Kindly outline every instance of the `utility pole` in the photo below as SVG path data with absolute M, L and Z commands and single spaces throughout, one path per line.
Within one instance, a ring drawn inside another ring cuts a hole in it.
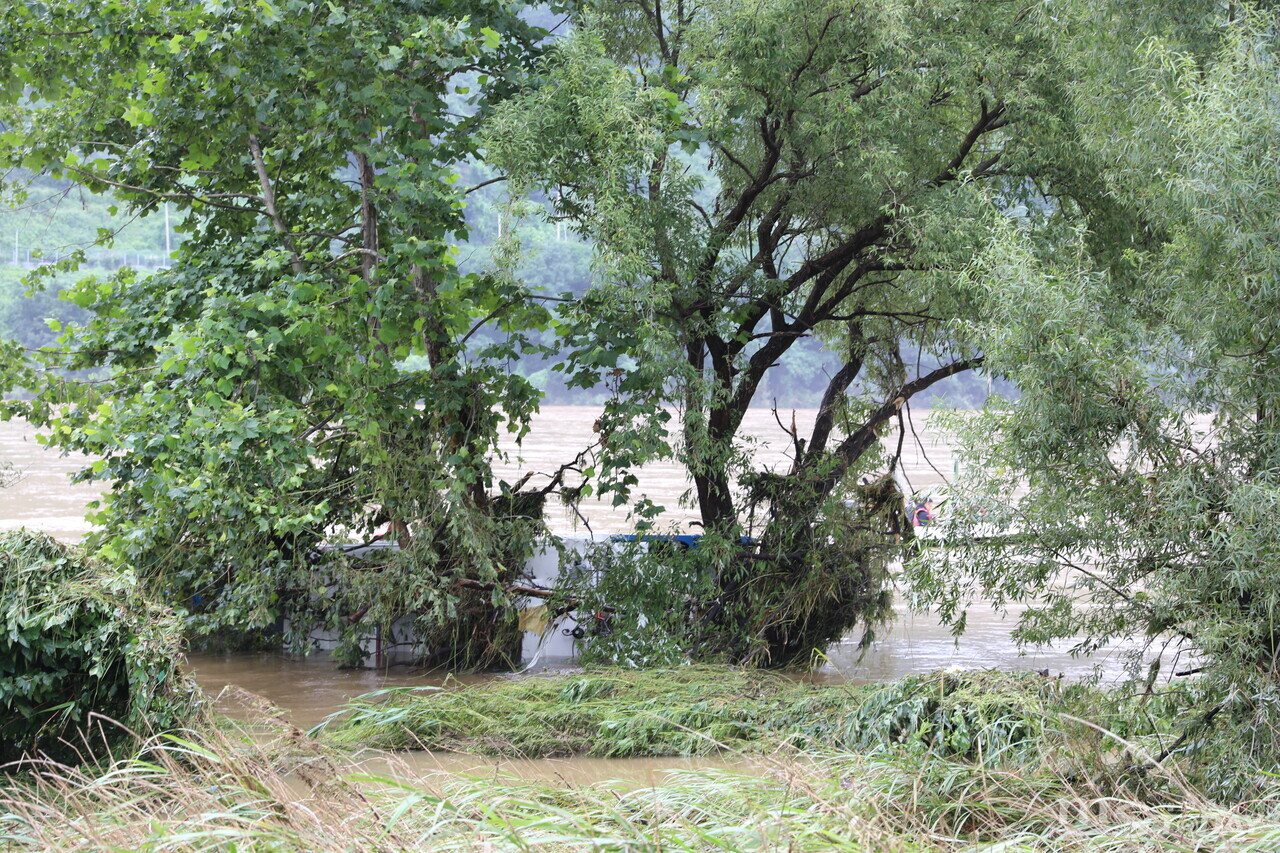
M 557 187 L 556 194 L 556 204 L 553 208 L 553 212 L 557 213 L 556 220 L 556 239 L 558 242 L 563 241 L 564 237 L 563 227 L 563 222 L 558 213 L 558 208 L 563 197 L 562 192 L 562 188 Z

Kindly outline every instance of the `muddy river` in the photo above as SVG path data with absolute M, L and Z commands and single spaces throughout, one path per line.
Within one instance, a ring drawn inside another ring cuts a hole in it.
M 947 667 L 1043 670 L 1078 678 L 1098 671 L 1106 681 L 1118 677 L 1123 669 L 1120 650 L 1084 658 L 1071 657 L 1066 648 L 1019 651 L 1009 636 L 1017 613 L 1004 616 L 981 604 L 970 610 L 967 631 L 958 641 L 930 612 L 904 612 L 865 654 L 860 654 L 855 635 L 829 650 L 827 662 L 815 676 L 825 680 L 861 682 L 891 680 L 912 673 Z M 313 726 L 351 697 L 387 686 L 433 684 L 432 677 L 400 667 L 385 671 L 339 671 L 325 658 L 291 660 L 278 656 L 191 656 L 190 664 L 201 684 L 213 694 L 231 683 L 285 707 L 299 727 Z M 41 447 L 27 424 L 0 422 L 0 462 L 7 461 L 20 471 L 21 479 L 0 492 L 0 529 L 26 528 L 41 530 L 65 541 L 77 541 L 90 529 L 84 513 L 97 494 L 93 487 L 68 481 L 81 461 Z M 528 470 L 545 476 L 590 443 L 598 410 L 586 407 L 548 407 L 536 418 L 532 431 L 520 448 L 510 447 L 498 473 L 512 482 Z M 652 774 L 691 766 L 678 760 L 597 763 L 576 758 L 571 762 L 504 762 L 502 768 L 521 775 L 582 781 L 618 776 L 643 779 Z M 906 436 L 904 456 L 907 478 L 914 489 L 925 490 L 944 482 L 954 471 L 954 456 L 944 437 L 927 427 L 927 414 L 915 413 L 915 434 Z M 680 468 L 670 463 L 650 466 L 640 472 L 640 490 L 668 509 L 668 521 L 682 528 L 694 517 L 681 503 L 688 485 Z M 556 532 L 568 534 L 627 532 L 626 512 L 597 501 L 582 506 L 582 519 L 567 513 L 549 520 Z M 756 410 L 749 415 L 745 426 L 758 443 L 757 459 L 762 466 L 788 467 L 789 438 L 770 411 Z M 492 772 L 497 766 L 478 757 L 419 757 L 447 769 Z M 801 430 L 813 420 L 813 411 L 794 413 Z M 789 426 L 792 414 L 787 411 L 782 418 Z
M 99 495 L 93 485 L 69 483 L 68 477 L 83 461 L 46 449 L 37 442 L 33 429 L 21 422 L 0 422 L 0 463 L 7 461 L 20 471 L 21 478 L 15 485 L 0 491 L 0 529 L 27 528 L 45 531 L 64 541 L 77 541 L 90 529 L 85 517 L 86 505 Z M 593 426 L 601 411 L 593 407 L 546 407 L 534 418 L 532 430 L 519 448 L 508 439 L 502 448 L 505 458 L 497 463 L 495 474 L 512 483 L 531 471 L 529 487 L 541 486 L 562 465 L 596 440 Z M 954 455 L 943 437 L 927 427 L 927 413 L 916 413 L 903 447 L 904 474 L 911 488 L 924 491 L 943 482 L 954 471 Z M 758 467 L 785 471 L 791 465 L 790 438 L 779 421 L 790 427 L 793 418 L 802 436 L 812 424 L 816 410 L 774 412 L 758 409 L 750 411 L 744 422 L 744 433 L 752 438 Z M 625 508 L 612 507 L 611 500 L 590 499 L 582 503 L 580 516 L 555 503 L 548 502 L 548 522 L 554 532 L 568 535 L 626 533 L 632 529 Z M 660 462 L 640 469 L 638 490 L 666 508 L 665 521 L 683 529 L 697 517 L 683 498 L 689 487 L 682 468 L 674 462 Z

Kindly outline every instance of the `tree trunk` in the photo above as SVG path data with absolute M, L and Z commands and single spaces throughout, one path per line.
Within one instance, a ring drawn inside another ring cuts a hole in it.
M 773 502 L 774 514 L 761 537 L 757 553 L 743 562 L 737 585 L 725 588 L 725 594 L 741 599 L 733 609 L 742 614 L 739 662 L 774 667 L 811 666 L 819 655 L 861 623 L 871 627 L 889 616 L 891 602 L 885 586 L 890 562 L 897 557 L 905 538 L 911 535 L 902 494 L 892 478 L 888 476 L 857 489 L 845 500 L 836 500 L 804 478 L 784 485 Z

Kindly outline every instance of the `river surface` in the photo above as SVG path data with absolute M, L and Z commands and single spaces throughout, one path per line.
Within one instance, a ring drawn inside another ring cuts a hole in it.
M 1106 680 L 1118 678 L 1124 669 L 1120 650 L 1084 658 L 1071 657 L 1066 648 L 1019 650 L 1009 636 L 1019 611 L 1004 615 L 981 603 L 969 610 L 967 631 L 958 641 L 932 613 L 900 611 L 898 619 L 862 654 L 856 633 L 828 651 L 828 660 L 815 677 L 832 681 L 877 682 L 946 667 L 1046 670 L 1075 678 L 1098 673 Z M 265 697 L 288 711 L 297 726 L 311 727 L 353 696 L 390 686 L 420 686 L 440 683 L 435 677 L 398 667 L 387 671 L 340 671 L 322 656 L 299 661 L 271 655 L 191 656 L 189 664 L 203 687 L 214 694 L 231 684 Z M 69 476 L 84 460 L 57 454 L 39 445 L 30 426 L 19 422 L 0 423 L 0 462 L 8 461 L 21 472 L 21 480 L 0 492 L 0 529 L 28 528 L 44 531 L 64 541 L 76 542 L 90 530 L 85 508 L 98 496 L 94 486 L 69 483 Z M 592 442 L 599 410 L 591 407 L 547 407 L 535 419 L 532 430 L 521 447 L 508 446 L 497 473 L 510 482 L 533 470 L 532 486 Z M 579 781 L 616 776 L 645 779 L 664 770 L 694 766 L 680 760 L 594 764 L 588 760 L 544 762 L 501 762 L 501 767 L 478 757 L 421 757 L 450 770 L 469 769 L 487 773 L 499 769 L 528 776 Z M 912 488 L 923 492 L 944 483 L 954 470 L 955 458 L 945 436 L 927 428 L 927 414 L 917 413 L 904 443 L 904 471 Z M 781 413 L 753 409 L 744 426 L 757 442 L 757 466 L 786 470 L 791 439 L 778 420 L 790 426 L 793 415 L 802 435 L 814 416 L 813 410 Z M 692 531 L 693 512 L 681 503 L 688 486 L 682 470 L 673 463 L 651 465 L 640 471 L 640 490 L 668 510 L 665 520 L 678 529 Z M 564 534 L 628 532 L 627 513 L 601 501 L 588 501 L 581 506 L 582 519 L 568 512 L 548 520 L 555 531 Z
M 0 492 L 0 530 L 22 527 L 44 531 L 66 542 L 79 541 L 90 529 L 85 517 L 86 505 L 98 497 L 98 489 L 92 484 L 70 484 L 69 475 L 85 463 L 84 457 L 64 456 L 37 443 L 34 429 L 21 421 L 0 422 L 0 463 L 7 461 L 20 471 L 21 480 Z M 557 469 L 596 441 L 594 425 L 601 411 L 594 407 L 546 407 L 534 418 L 532 430 L 519 447 L 508 436 L 502 445 L 503 457 L 495 467 L 495 476 L 513 483 L 530 472 L 529 488 L 545 484 Z M 917 413 L 903 445 L 903 472 L 912 489 L 924 492 L 944 482 L 954 472 L 954 455 L 944 436 L 926 427 L 927 413 Z M 791 439 L 782 426 L 795 424 L 802 436 L 812 426 L 815 410 L 771 411 L 754 408 L 746 416 L 742 431 L 753 440 L 756 468 L 786 471 L 792 462 Z M 697 518 L 684 496 L 690 487 L 682 468 L 673 461 L 654 463 L 639 470 L 639 491 L 667 509 L 662 521 L 683 532 L 698 532 L 690 524 Z M 626 508 L 613 507 L 610 499 L 591 498 L 581 503 L 579 515 L 553 501 L 548 502 L 548 523 L 554 532 L 567 535 L 628 533 L 632 528 Z

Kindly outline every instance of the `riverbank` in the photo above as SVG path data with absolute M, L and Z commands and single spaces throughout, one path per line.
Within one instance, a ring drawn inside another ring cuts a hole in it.
M 575 789 L 437 774 L 408 782 L 389 776 L 344 773 L 341 766 L 312 758 L 306 779 L 279 770 L 270 759 L 223 747 L 174 745 L 165 757 L 149 765 L 119 765 L 104 777 L 52 776 L 35 783 L 28 797 L 8 796 L 0 836 L 10 850 L 261 851 L 324 853 L 328 851 L 658 851 L 1071 851 L 1166 850 L 1229 851 L 1274 850 L 1280 827 L 1267 819 L 1188 799 L 1175 807 L 1110 796 L 1041 776 L 1011 774 L 953 763 L 908 761 L 855 754 L 828 754 L 800 762 L 777 762 L 749 774 L 689 773 L 660 788 L 629 790 L 603 786 Z
M 572 733 L 581 719 L 596 719 L 595 739 L 619 739 L 601 709 L 630 713 L 637 726 L 701 702 L 702 718 L 681 717 L 687 735 L 727 734 L 719 749 L 739 748 L 755 756 L 738 768 L 673 773 L 659 787 L 555 785 L 437 772 L 401 773 L 392 755 L 374 772 L 366 757 L 335 746 L 332 737 L 310 738 L 263 703 L 253 739 L 228 723 L 180 737 L 157 738 L 141 758 L 83 772 L 56 768 L 10 776 L 0 796 L 0 847 L 8 850 L 269 851 L 542 850 L 1043 851 L 1271 851 L 1280 846 L 1280 791 L 1272 779 L 1245 801 L 1226 802 L 1211 795 L 1192 773 L 1195 751 L 1165 751 L 1195 717 L 1167 696 L 1128 696 L 1022 675 L 937 673 L 875 688 L 809 684 L 755 672 L 593 673 L 471 686 L 416 696 L 392 693 L 363 702 L 390 729 L 400 708 L 450 701 L 455 729 L 497 738 L 500 724 Z M 650 746 L 691 745 L 668 738 L 681 730 L 670 717 Z M 755 731 L 724 729 L 725 720 L 755 720 Z M 1250 772 L 1246 754 L 1236 751 L 1232 772 Z M 483 725 L 462 722 L 468 711 Z

